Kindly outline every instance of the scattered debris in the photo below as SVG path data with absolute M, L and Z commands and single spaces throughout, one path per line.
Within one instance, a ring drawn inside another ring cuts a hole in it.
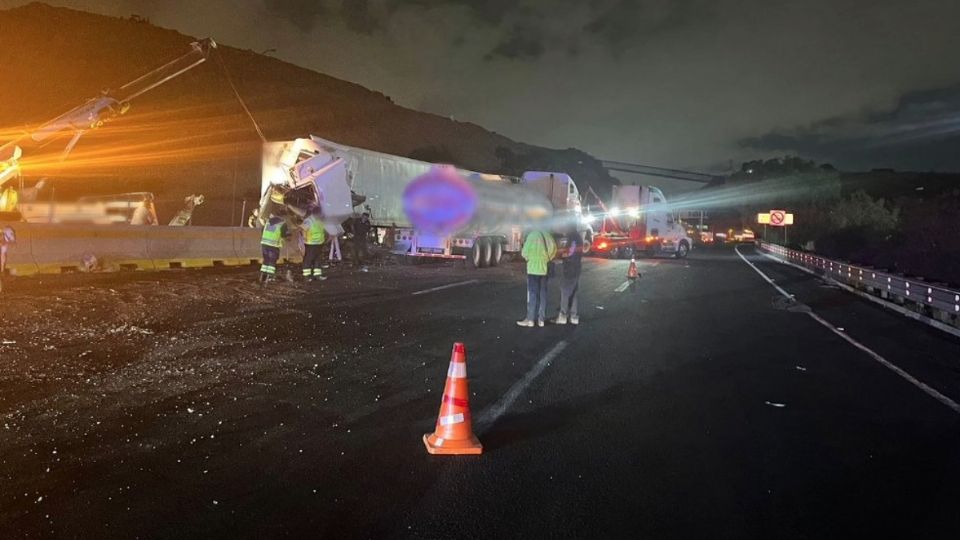
M 787 404 L 774 402 L 766 401 L 765 400 L 765 404 L 772 407 L 777 408 L 785 408 Z

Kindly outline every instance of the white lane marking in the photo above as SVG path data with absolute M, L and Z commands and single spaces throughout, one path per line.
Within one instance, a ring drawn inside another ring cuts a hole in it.
M 471 280 L 449 284 L 436 287 L 428 289 L 417 291 L 412 293 L 412 295 L 419 295 L 437 291 L 455 287 L 461 286 L 478 282 L 480 280 L 474 279 Z
M 623 292 L 630 286 L 631 282 L 629 281 L 630 280 L 626 281 L 620 285 L 615 289 L 615 292 L 619 292 L 617 293 Z
M 562 352 L 569 344 L 565 341 L 560 341 L 537 362 L 520 380 L 516 382 L 500 400 L 495 404 L 489 407 L 478 416 L 477 422 L 478 426 L 487 427 L 495 423 L 510 407 L 536 377 L 538 377 L 548 364 Z
M 784 296 L 790 299 L 794 299 L 794 296 L 786 291 L 778 285 L 745 257 L 742 254 L 739 250 L 740 245 L 736 245 L 735 251 L 742 260 L 752 268 L 766 281 Z
M 935 389 L 920 381 L 863 344 L 857 341 L 815 313 L 811 310 L 805 313 L 835 334 L 870 356 L 875 360 L 955 412 L 960 414 L 960 405 Z M 786 297 L 792 298 L 794 297 L 778 286 L 756 266 L 748 260 L 739 250 L 739 245 L 734 249 L 742 260 L 752 268 L 765 280 L 773 286 Z

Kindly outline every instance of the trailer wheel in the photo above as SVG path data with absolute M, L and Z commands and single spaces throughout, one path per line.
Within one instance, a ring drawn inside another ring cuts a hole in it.
M 490 238 L 480 238 L 481 251 L 481 255 L 480 266 L 485 268 L 491 266 L 492 260 L 492 242 Z
M 503 244 L 497 239 L 493 239 L 491 242 L 491 253 L 490 266 L 494 267 L 499 266 L 502 260 L 503 256 Z
M 473 244 L 469 253 L 468 252 L 465 261 L 468 267 L 473 268 L 480 268 L 482 260 L 482 250 L 481 239 L 476 239 Z

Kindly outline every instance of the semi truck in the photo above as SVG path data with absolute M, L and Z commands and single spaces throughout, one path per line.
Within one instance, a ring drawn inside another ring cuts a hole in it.
M 623 185 L 614 187 L 610 207 L 597 200 L 601 211 L 595 214 L 589 213 L 585 219 L 589 222 L 599 222 L 599 229 L 593 238 L 592 249 L 595 255 L 615 258 L 631 258 L 637 256 L 648 256 L 667 255 L 683 258 L 688 255 L 693 243 L 679 219 L 676 212 L 671 209 L 662 191 L 654 186 Z
M 257 222 L 262 225 L 271 215 L 285 216 L 295 224 L 313 206 L 320 206 L 328 233 L 343 233 L 342 222 L 359 211 L 368 213 L 372 224 L 396 254 L 417 258 L 460 259 L 474 267 L 496 266 L 506 257 L 521 251 L 523 230 L 533 224 L 547 224 L 558 234 L 570 226 L 581 226 L 580 194 L 573 179 L 567 173 L 530 171 L 519 177 L 485 174 L 344 145 L 313 136 L 292 141 L 267 143 L 264 148 L 261 200 Z

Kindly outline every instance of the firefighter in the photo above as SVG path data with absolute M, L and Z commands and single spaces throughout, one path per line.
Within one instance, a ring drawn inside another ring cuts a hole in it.
M 284 239 L 287 235 L 287 227 L 284 219 L 271 214 L 263 229 L 261 241 L 263 260 L 259 281 L 262 284 L 274 280 L 277 272 L 276 266 L 279 259 Z
M 303 279 L 311 281 L 322 280 L 327 279 L 322 275 L 321 262 L 321 249 L 326 239 L 326 233 L 324 224 L 321 218 L 321 213 L 319 207 L 313 207 L 310 212 L 304 220 L 301 226 L 304 243 L 304 254 L 302 270 Z

